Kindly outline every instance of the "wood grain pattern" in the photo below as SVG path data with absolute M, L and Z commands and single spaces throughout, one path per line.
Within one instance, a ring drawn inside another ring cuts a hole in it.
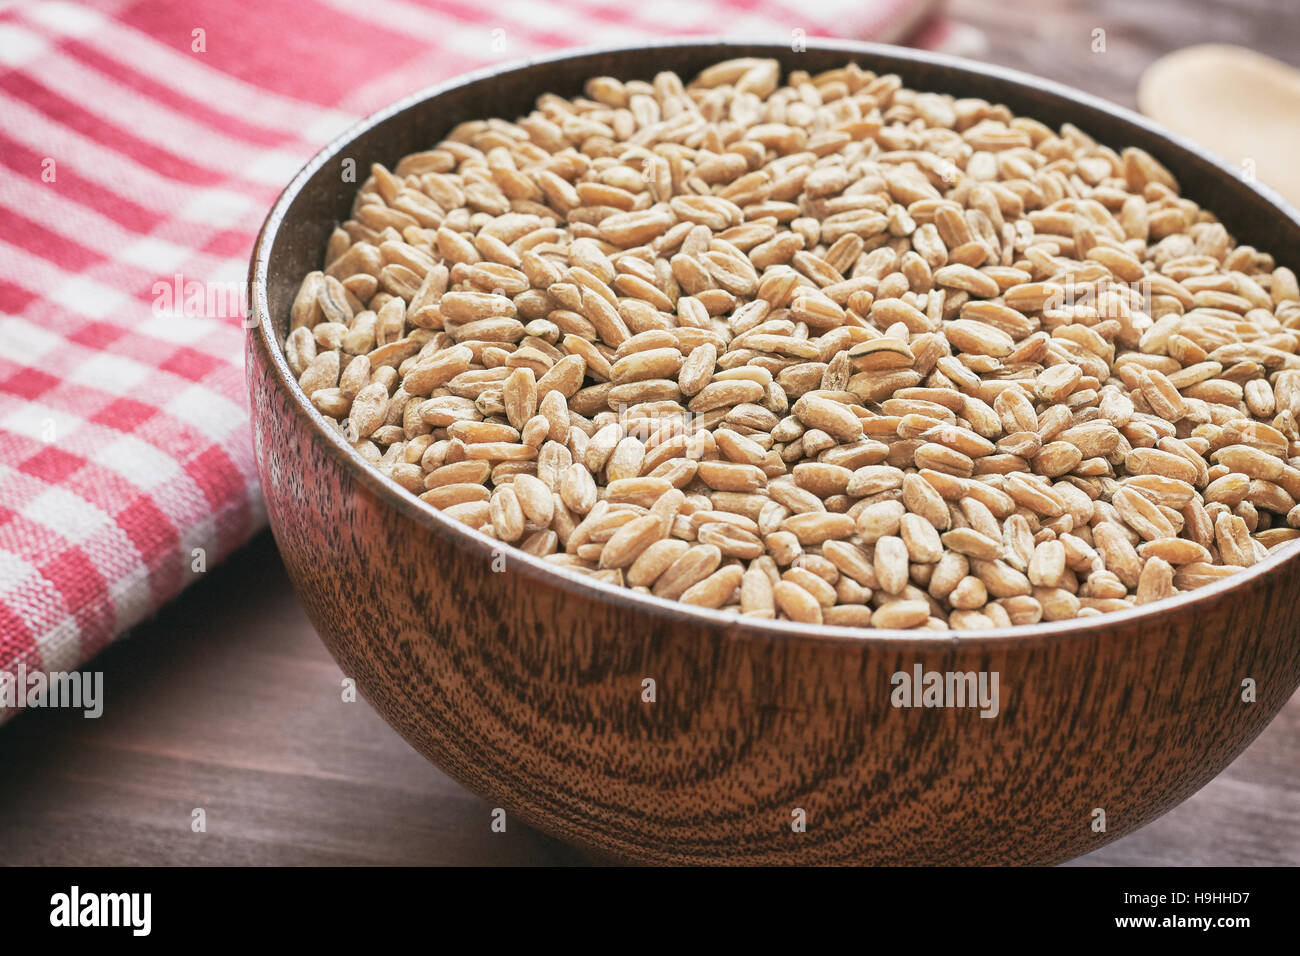
M 0 862 L 13 865 L 569 865 L 583 860 L 576 851 L 510 819 L 505 833 L 490 832 L 491 804 L 463 789 L 416 753 L 364 702 L 342 703 L 339 671 L 295 598 L 270 535 L 265 534 L 95 661 L 104 676 L 108 704 L 101 720 L 89 721 L 67 712 L 35 711 L 20 715 L 0 736 Z M 1247 752 L 1196 795 L 1155 822 L 1076 861 L 1074 865 L 1300 865 L 1300 775 L 1295 772 L 1300 724 L 1300 699 L 1297 694 Z M 189 831 L 190 810 L 208 808 L 208 833 Z
M 341 676 L 293 595 L 270 535 L 264 534 L 176 602 L 96 659 L 93 666 L 104 672 L 105 711 L 97 721 L 59 710 L 21 713 L 0 735 L 0 865 L 509 865 L 575 862 L 577 853 L 509 819 L 504 834 L 491 831 L 491 806 L 455 784 L 404 743 L 364 701 L 344 702 Z M 191 811 L 198 806 L 207 812 L 207 833 L 191 832 Z
M 276 346 L 296 279 L 317 264 L 325 235 L 351 198 L 333 165 L 339 156 L 390 163 L 491 102 L 493 113 L 520 113 L 540 88 L 571 94 L 582 77 L 607 72 L 627 77 L 675 66 L 683 75 L 726 55 L 771 55 L 812 71 L 842 62 L 851 49 L 871 68 L 899 71 L 910 85 L 986 96 L 1054 124 L 1070 120 L 1112 145 L 1139 144 L 1167 163 L 1192 196 L 1208 196 L 1238 236 L 1293 262 L 1300 250 L 1300 225 L 1199 153 L 1173 146 L 1149 128 L 1101 107 L 917 54 L 845 45 L 793 54 L 785 47 L 685 45 L 538 63 L 389 110 L 348 143 L 335 143 L 296 180 L 266 226 L 255 257 L 253 302 L 262 324 L 247 339 L 257 455 L 270 521 L 291 579 L 330 651 L 386 720 L 447 773 L 546 831 L 598 854 L 643 862 L 870 863 L 1043 863 L 1068 859 L 1134 829 L 1183 800 L 1226 766 L 1262 729 L 1300 682 L 1300 624 L 1293 598 L 1300 576 L 1295 550 L 1242 574 L 1232 588 L 1209 588 L 1158 608 L 1065 627 L 957 638 L 875 632 L 848 640 L 792 625 L 757 624 L 680 608 L 561 574 L 514 551 L 495 573 L 494 543 L 402 495 L 323 428 L 319 417 L 291 385 Z M 970 710 L 897 710 L 889 704 L 890 674 L 919 664 L 927 671 L 998 671 L 1005 689 L 1001 715 L 986 721 Z M 1243 705 L 1237 690 L 1246 676 L 1259 682 L 1258 702 Z M 1106 810 L 1109 830 L 1099 839 L 1088 826 L 1095 807 Z M 808 833 L 790 832 L 794 808 L 808 812 Z M 658 684 L 655 704 L 640 699 L 645 677 Z
M 1239 44 L 1298 66 L 1294 0 L 1096 0 L 1037 0 L 1032 5 L 995 0 L 948 0 L 948 13 L 953 19 L 978 25 L 988 45 L 984 58 L 1085 90 L 1125 107 L 1137 108 L 1138 80 L 1147 66 L 1158 57 L 1186 46 L 1210 42 Z M 1093 32 L 1105 29 L 1106 51 L 1094 53 Z

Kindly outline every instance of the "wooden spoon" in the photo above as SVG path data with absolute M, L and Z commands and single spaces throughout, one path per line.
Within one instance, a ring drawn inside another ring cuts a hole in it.
M 1295 163 L 1300 147 L 1300 70 L 1248 49 L 1230 45 L 1208 44 L 1185 48 L 1161 58 L 1147 69 L 1140 81 L 1138 97 L 1141 110 L 1153 119 L 1209 148 L 1238 168 L 1244 178 L 1254 177 L 1278 191 L 1293 204 L 1300 205 L 1300 164 Z

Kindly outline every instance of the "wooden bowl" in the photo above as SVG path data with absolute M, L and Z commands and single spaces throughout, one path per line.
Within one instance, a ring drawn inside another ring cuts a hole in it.
M 414 95 L 370 118 L 323 150 L 294 179 L 270 213 L 255 249 L 250 280 L 256 323 L 246 341 L 258 469 L 273 531 L 295 587 L 331 653 L 376 709 L 422 754 L 515 821 L 527 823 L 607 858 L 661 863 L 1052 863 L 1087 852 L 1152 820 L 1206 784 L 1253 740 L 1300 684 L 1299 551 L 1291 546 L 1228 581 L 1134 610 L 1087 620 L 963 634 L 867 631 L 743 619 L 634 593 L 562 571 L 446 518 L 375 471 L 324 423 L 292 379 L 279 345 L 299 279 L 320 264 L 328 234 L 349 211 L 356 186 L 339 175 L 347 158 L 361 170 L 431 146 L 459 120 L 525 114 L 542 91 L 574 95 L 590 75 L 642 78 L 673 68 L 685 77 L 723 57 L 766 56 L 814 73 L 853 60 L 874 71 L 898 73 L 913 88 L 986 98 L 1050 124 L 1073 123 L 1112 146 L 1138 145 L 1156 156 L 1240 238 L 1293 265 L 1300 261 L 1300 222 L 1295 211 L 1190 145 L 1126 111 L 1027 75 L 921 52 L 867 44 L 810 42 L 802 53 L 778 45 L 690 42 L 576 53 L 471 75 Z M 1001 711 L 987 719 L 971 708 L 894 708 L 891 675 L 922 671 L 998 673 Z M 1242 700 L 1245 681 L 1254 681 L 1254 702 Z

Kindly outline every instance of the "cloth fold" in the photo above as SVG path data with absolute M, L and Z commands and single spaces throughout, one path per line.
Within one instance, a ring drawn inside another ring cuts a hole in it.
M 113 0 L 84 4 L 41 0 L 0 10 L 0 294 L 0 722 L 15 711 L 3 703 L 5 674 L 72 671 L 242 545 L 264 522 L 247 419 L 242 350 L 246 263 L 255 233 L 280 188 L 313 153 L 356 119 L 405 94 L 467 70 L 560 48 L 677 35 L 718 34 L 788 40 L 833 35 L 966 51 L 971 35 L 935 14 L 939 0 L 714 0 L 641 5 L 595 0 L 470 4 L 460 0 L 196 0 Z

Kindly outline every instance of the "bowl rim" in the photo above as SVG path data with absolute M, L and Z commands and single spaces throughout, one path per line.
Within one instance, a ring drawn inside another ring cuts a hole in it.
M 290 407 L 352 479 L 409 520 L 487 559 L 507 547 L 510 567 L 567 592 L 654 616 L 669 624 L 680 621 L 749 639 L 863 645 L 898 651 L 961 645 L 987 652 L 1095 637 L 1146 623 L 1168 613 L 1189 613 L 1210 606 L 1230 591 L 1246 589 L 1300 555 L 1300 539 L 1286 543 L 1254 565 L 1208 585 L 1152 603 L 1090 617 L 979 630 L 933 631 L 807 624 L 743 616 L 641 593 L 553 565 L 446 516 L 378 471 L 333 428 L 297 386 L 271 322 L 268 297 L 269 259 L 287 212 L 312 177 L 358 137 L 416 105 L 465 86 L 546 63 L 612 53 L 694 47 L 715 49 L 719 60 L 730 58 L 733 49 L 785 51 L 789 45 L 752 38 L 707 36 L 580 46 L 518 59 L 464 73 L 416 91 L 352 124 L 315 154 L 281 191 L 259 231 L 249 263 L 249 302 L 254 313 L 245 333 L 262 353 L 278 388 L 290 398 Z M 1232 166 L 1195 143 L 1130 110 L 1083 91 L 1018 70 L 950 55 L 879 43 L 809 37 L 805 49 L 906 61 L 987 77 L 1017 87 L 1033 89 L 1107 115 L 1174 145 L 1241 182 Z M 1282 216 L 1300 227 L 1300 213 L 1276 192 L 1258 181 L 1243 183 Z

